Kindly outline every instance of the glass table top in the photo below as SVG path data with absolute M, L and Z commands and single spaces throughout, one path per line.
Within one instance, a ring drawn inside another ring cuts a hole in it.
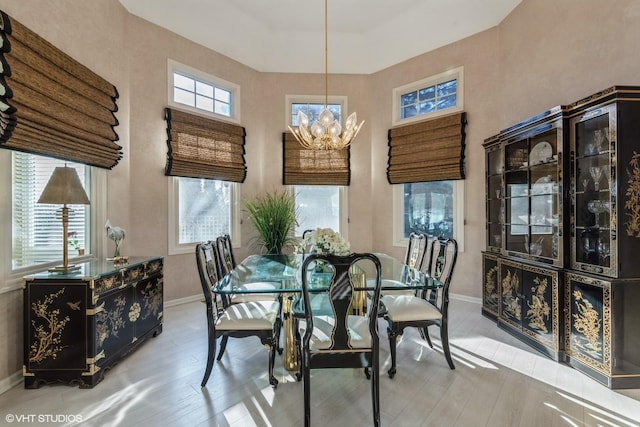
M 303 255 L 251 255 L 241 262 L 229 274 L 222 278 L 214 288 L 214 292 L 226 294 L 292 292 L 301 292 L 301 274 L 300 270 L 303 260 Z M 376 253 L 382 267 L 382 290 L 427 289 L 439 287 L 439 283 L 422 272 L 409 267 L 402 262 L 386 254 Z M 374 290 L 376 284 L 373 280 L 375 273 L 374 267 L 371 262 L 364 260 L 356 264 L 358 271 L 364 274 L 367 280 L 362 283 L 367 283 L 360 290 Z

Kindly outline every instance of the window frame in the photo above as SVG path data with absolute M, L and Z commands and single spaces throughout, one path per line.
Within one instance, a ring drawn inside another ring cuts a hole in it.
M 454 224 L 453 237 L 457 240 L 459 252 L 464 252 L 465 200 L 465 195 L 466 187 L 465 180 L 454 180 L 453 185 L 453 208 Z M 405 184 L 393 184 L 393 246 L 400 247 L 405 247 L 408 243 L 408 237 L 403 237 L 404 225 L 404 199 L 403 188 Z
M 106 221 L 107 201 L 107 170 L 100 168 L 88 166 L 91 175 L 89 186 L 85 189 L 88 195 L 91 210 L 89 224 L 87 228 L 89 245 L 85 250 L 85 254 L 81 256 L 74 256 L 73 250 L 69 251 L 69 259 L 75 262 L 83 262 L 94 257 L 103 258 L 107 248 L 107 241 L 105 233 L 103 232 Z M 0 241 L 2 245 L 1 252 L 12 255 L 13 235 L 12 219 L 13 213 L 12 201 L 13 187 L 12 164 L 13 150 L 0 150 L 0 167 L 3 171 L 0 175 L 0 182 L 8 183 L 0 186 L 0 198 L 3 202 L 0 208 L 0 220 L 4 225 L 0 230 Z M 0 287 L 0 293 L 14 290 L 21 286 L 23 276 L 43 271 L 54 266 L 58 265 L 62 262 L 62 258 L 50 262 L 37 264 L 14 269 L 12 265 L 12 256 L 7 256 L 0 264 L 0 277 L 5 281 L 5 287 Z
M 240 86 L 236 84 L 186 65 L 180 63 L 171 59 L 167 59 L 167 92 L 168 106 L 197 114 L 205 115 L 220 120 L 240 124 L 240 98 L 241 100 Z M 230 116 L 228 116 L 180 103 L 174 101 L 173 93 L 174 85 L 174 73 L 178 73 L 198 81 L 218 88 L 230 92 L 231 96 L 230 105 Z
M 402 86 L 392 89 L 392 126 L 412 123 L 461 111 L 464 109 L 464 67 L 461 66 Z M 423 114 L 418 114 L 411 117 L 402 119 L 400 114 L 401 112 L 401 98 L 404 94 L 449 81 L 453 79 L 457 80 L 456 107 L 447 108 Z
M 172 176 L 169 177 L 168 194 L 168 254 L 173 255 L 192 254 L 198 242 L 179 243 L 179 181 L 182 177 Z M 230 186 L 230 217 L 230 234 L 234 248 L 240 247 L 241 237 L 240 206 L 239 205 L 241 187 L 239 183 L 223 181 Z M 211 236 L 211 241 L 217 236 Z

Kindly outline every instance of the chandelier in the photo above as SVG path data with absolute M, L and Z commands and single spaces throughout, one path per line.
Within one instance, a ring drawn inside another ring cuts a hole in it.
M 325 107 L 318 119 L 309 128 L 309 119 L 307 115 L 301 111 L 298 112 L 298 125 L 297 129 L 287 126 L 296 139 L 304 148 L 314 150 L 340 150 L 349 146 L 360 130 L 365 121 L 357 125 L 357 116 L 354 111 L 346 120 L 344 132 L 342 134 L 342 127 L 339 121 L 336 120 L 333 114 L 328 108 L 328 8 L 327 6 L 328 0 L 325 0 Z

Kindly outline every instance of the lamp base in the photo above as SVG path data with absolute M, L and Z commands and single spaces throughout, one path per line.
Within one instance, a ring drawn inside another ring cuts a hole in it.
M 57 273 L 66 273 L 74 271 L 80 270 L 81 267 L 78 265 L 72 265 L 64 266 L 60 265 L 62 266 L 57 266 L 49 269 L 48 272 Z

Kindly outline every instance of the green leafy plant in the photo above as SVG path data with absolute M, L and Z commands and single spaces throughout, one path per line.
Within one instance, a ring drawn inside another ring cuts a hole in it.
M 287 246 L 293 246 L 298 243 L 298 239 L 294 235 L 295 227 L 298 223 L 297 218 L 297 211 L 294 194 L 285 190 L 280 191 L 274 190 L 249 200 L 245 200 L 245 207 L 251 222 L 257 230 L 259 234 L 259 239 L 257 243 L 263 250 L 271 254 L 278 254 L 282 253 L 283 248 Z

